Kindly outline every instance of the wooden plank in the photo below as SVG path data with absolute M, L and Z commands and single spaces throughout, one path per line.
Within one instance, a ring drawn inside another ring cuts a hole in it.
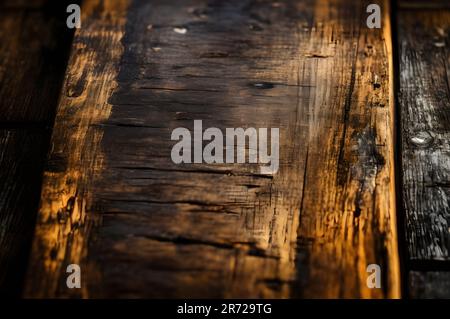
M 402 157 L 403 179 L 403 202 L 405 210 L 406 236 L 409 258 L 414 261 L 427 260 L 449 260 L 450 255 L 450 143 L 449 75 L 450 56 L 448 52 L 450 24 L 450 11 L 440 10 L 439 11 L 415 12 L 399 12 L 400 80 L 399 100 L 401 112 Z
M 38 130 L 10 130 L 0 129 L 0 251 L 0 296 L 18 296 L 21 290 L 23 277 L 25 273 L 38 205 L 40 192 L 40 186 L 46 146 L 46 141 L 50 137 L 45 132 Z
M 66 17 L 64 1 L 57 3 L 51 1 L 30 1 L 25 5 L 10 7 L 7 2 L 3 4 L 10 10 L 0 9 L 0 124 L 15 122 L 41 122 L 52 123 L 68 57 L 72 33 L 66 26 L 65 21 Z M 47 2 L 51 3 L 53 7 L 46 6 Z
M 77 33 L 55 125 L 49 167 L 45 174 L 41 204 L 26 288 L 27 297 L 234 297 L 398 297 L 400 293 L 394 199 L 392 74 L 391 39 L 387 2 L 383 2 L 383 29 L 371 30 L 364 25 L 365 3 L 360 1 L 228 1 L 118 1 L 86 0 L 83 5 L 83 28 Z M 174 165 L 170 158 L 172 129 L 179 127 L 193 128 L 194 119 L 203 120 L 205 127 L 280 127 L 280 170 L 273 176 L 261 175 L 257 164 Z M 66 289 L 66 266 L 72 263 L 81 264 L 83 289 Z M 382 266 L 383 289 L 368 289 L 366 268 L 371 262 Z
M 0 219 L 0 296 L 17 297 L 21 295 L 39 201 L 43 164 L 47 151 L 50 134 L 45 128 L 53 119 L 70 47 L 71 33 L 65 26 L 65 9 L 62 5 L 65 1 L 32 0 L 34 1 L 1 1 L 0 6 Z
M 409 297 L 417 299 L 450 299 L 450 272 L 424 272 L 414 271 L 409 273 Z

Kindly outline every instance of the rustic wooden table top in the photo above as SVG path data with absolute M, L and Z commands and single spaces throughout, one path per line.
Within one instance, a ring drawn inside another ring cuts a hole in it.
M 449 56 L 450 9 L 446 1 L 408 1 L 310 0 L 299 1 L 243 0 L 237 1 L 201 0 L 83 0 L 82 5 L 82 27 L 73 35 L 65 26 L 65 7 L 44 0 L 27 2 L 6 1 L 0 5 L 0 250 L 0 294 L 30 297 L 128 298 L 132 297 L 303 298 L 450 298 L 450 115 Z M 279 171 L 273 175 L 262 174 L 256 164 L 173 164 L 171 132 L 178 127 L 193 129 L 194 120 L 202 120 L 204 128 L 279 127 Z M 71 264 L 81 265 L 83 282 L 82 289 L 68 289 L 66 267 Z M 366 24 L 367 5 L 374 2 L 381 6 L 382 28 L 369 29 Z M 373 289 L 367 286 L 367 266 L 373 264 L 381 266 L 381 288 Z

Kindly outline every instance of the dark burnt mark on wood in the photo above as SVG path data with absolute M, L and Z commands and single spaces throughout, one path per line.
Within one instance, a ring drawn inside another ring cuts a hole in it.
M 350 81 L 345 98 L 343 110 L 343 125 L 342 136 L 340 142 L 338 162 L 337 177 L 338 185 L 343 185 L 346 183 L 349 166 L 348 162 L 344 159 L 345 146 L 347 130 L 347 127 L 349 124 L 350 109 L 351 105 L 355 86 L 356 72 L 356 65 L 357 49 L 354 55 L 354 59 L 352 63 Z
M 351 168 L 351 175 L 353 180 L 359 181 L 359 185 L 355 197 L 355 205 L 354 216 L 359 217 L 361 213 L 361 207 L 364 203 L 364 194 L 375 191 L 374 181 L 379 171 L 381 171 L 386 163 L 385 159 L 378 149 L 376 133 L 372 127 L 368 127 L 360 131 L 354 131 L 352 138 L 352 144 L 353 158 Z

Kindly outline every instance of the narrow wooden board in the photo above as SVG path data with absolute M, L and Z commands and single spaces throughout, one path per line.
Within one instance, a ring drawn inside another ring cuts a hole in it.
M 393 118 L 391 40 L 387 1 L 383 3 L 383 29 L 369 29 L 365 26 L 366 4 L 360 1 L 208 1 L 204 0 L 172 1 L 117 1 L 85 0 L 83 7 L 83 28 L 77 33 L 56 121 L 49 167 L 45 174 L 41 205 L 27 282 L 26 297 L 361 297 L 365 298 L 400 297 L 393 164 Z M 179 127 L 192 128 L 195 119 L 203 120 L 204 127 L 273 127 L 280 128 L 280 170 L 273 177 L 260 174 L 258 165 L 174 165 L 170 159 L 172 129 Z M 66 266 L 73 263 L 80 264 L 82 271 L 82 289 L 68 289 L 66 285 Z M 380 264 L 382 271 L 382 289 L 369 289 L 366 284 L 368 264 Z
M 406 236 L 409 258 L 415 261 L 426 260 L 449 260 L 450 256 L 450 109 L 450 89 L 449 85 L 450 63 L 449 47 L 450 11 L 446 10 L 420 12 L 402 11 L 399 14 L 399 32 L 400 78 L 399 106 L 401 110 L 402 159 L 403 181 L 403 201 L 405 212 Z
M 65 1 L 29 1 L 25 4 L 11 7 L 9 1 L 2 4 L 5 8 L 0 7 L 0 125 L 27 122 L 40 122 L 52 124 L 63 79 L 65 66 L 67 62 L 72 35 L 72 31 L 67 28 L 65 20 L 66 12 Z
M 40 194 L 40 188 L 46 145 L 50 135 L 40 130 L 10 130 L 0 129 L 0 296 L 18 297 L 20 295 L 31 245 Z
M 22 294 L 23 281 L 29 256 L 41 189 L 43 165 L 47 152 L 50 133 L 46 128 L 53 120 L 70 47 L 71 33 L 65 26 L 65 9 L 62 5 L 63 1 L 34 0 L 26 1 L 0 1 L 0 296 L 17 297 Z

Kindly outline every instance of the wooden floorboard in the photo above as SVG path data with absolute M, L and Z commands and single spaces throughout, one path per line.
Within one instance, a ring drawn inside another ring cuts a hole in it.
M 401 114 L 402 174 L 402 188 L 403 206 L 406 237 L 406 271 L 412 271 L 407 277 L 410 298 L 450 298 L 450 293 L 447 288 L 450 265 L 450 208 L 449 204 L 450 194 L 450 89 L 449 85 L 450 57 L 449 53 L 450 9 L 420 11 L 400 10 L 398 17 L 399 64 L 400 77 L 399 106 Z
M 450 248 L 450 210 L 449 205 L 450 191 L 450 114 L 448 105 L 450 94 L 448 73 L 450 62 L 448 50 L 448 32 L 450 25 L 450 10 L 420 13 L 400 12 L 399 19 L 400 73 L 400 87 L 399 98 L 402 122 L 401 132 L 402 141 L 403 192 L 406 220 L 406 227 L 409 258 L 417 260 L 449 260 Z
M 26 290 L 27 297 L 340 297 L 398 297 L 400 293 L 395 214 L 393 160 L 393 121 L 391 33 L 385 2 L 383 29 L 369 29 L 364 25 L 365 4 L 360 1 L 243 1 L 116 1 L 86 0 L 83 5 L 83 27 L 76 36 L 56 120 L 49 166 L 46 171 Z M 174 165 L 170 158 L 172 130 L 177 127 L 192 128 L 194 119 L 204 120 L 204 127 L 280 127 L 280 170 L 273 176 L 261 175 L 257 165 Z M 81 264 L 83 283 L 81 291 L 66 288 L 66 266 L 72 263 Z M 381 265 L 383 282 L 382 289 L 368 289 L 366 266 L 373 263 Z
M 26 269 L 39 199 L 39 192 L 43 167 L 46 144 L 49 134 L 39 130 L 10 130 L 0 129 L 0 251 L 0 296 L 16 296 L 20 294 L 24 274 Z
M 24 276 L 26 271 L 40 195 L 43 167 L 50 137 L 50 128 L 53 120 L 67 61 L 72 34 L 65 26 L 65 8 L 60 5 L 65 1 L 55 2 L 46 0 L 22 1 L 8 1 L 0 1 L 0 219 L 0 296 L 17 297 L 21 295 Z M 50 8 L 50 1 L 54 6 Z

